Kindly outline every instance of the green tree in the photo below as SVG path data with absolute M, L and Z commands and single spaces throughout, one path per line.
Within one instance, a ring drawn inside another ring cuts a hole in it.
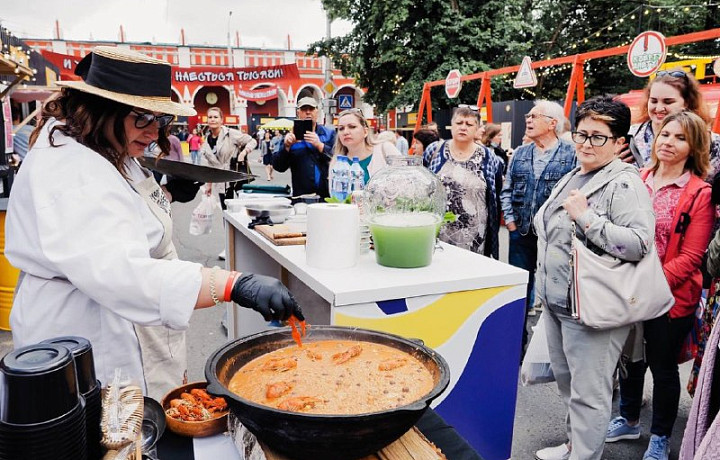
M 317 42 L 310 46 L 309 52 L 330 56 L 335 64 L 345 74 L 356 78 L 360 86 L 369 88 L 365 100 L 376 105 L 381 112 L 395 107 L 419 103 L 424 81 L 444 79 L 450 69 L 458 68 L 464 75 L 519 64 L 526 54 L 536 61 L 627 44 L 640 32 L 653 29 L 670 36 L 717 27 L 720 22 L 720 7 L 697 4 L 683 0 L 631 0 L 625 3 L 614 0 L 427 0 L 419 2 L 414 0 L 381 1 L 323 0 L 323 5 L 332 17 L 346 19 L 354 24 L 353 30 L 345 36 Z M 607 92 L 620 93 L 643 87 L 647 79 L 633 77 L 627 68 L 625 55 L 588 61 L 585 66 L 586 96 Z M 559 100 L 565 97 L 571 70 L 570 65 L 538 70 L 538 87 L 518 91 L 511 86 L 514 75 L 493 78 L 493 100 L 549 98 Z M 447 100 L 442 88 L 434 88 L 432 95 L 434 108 L 443 108 L 460 102 L 474 103 L 481 82 L 465 82 L 459 100 Z M 706 54 L 718 53 L 718 41 L 707 41 L 671 48 L 671 53 Z
M 424 81 L 443 79 L 451 69 L 458 68 L 464 75 L 518 62 L 529 49 L 526 35 L 532 31 L 522 25 L 522 0 L 463 1 L 459 0 L 428 0 L 420 2 L 409 0 L 384 1 L 324 0 L 323 5 L 333 18 L 347 19 L 354 23 L 354 28 L 348 35 L 313 43 L 308 52 L 330 56 L 335 64 L 346 75 L 355 77 L 359 85 L 369 88 L 365 98 L 383 111 L 398 106 L 418 103 Z M 474 103 L 479 87 L 479 82 L 464 85 L 461 96 L 464 101 Z M 439 91 L 433 94 L 434 105 L 442 107 L 451 104 Z
M 611 0 L 539 0 L 534 3 L 530 15 L 543 25 L 533 38 L 535 45 L 529 53 L 534 61 L 629 44 L 641 31 L 654 30 L 662 33 L 667 37 L 717 27 L 719 8 L 700 5 L 688 6 L 691 2 L 680 0 L 665 0 L 622 2 Z M 642 88 L 648 81 L 644 78 L 633 77 L 627 67 L 625 54 L 618 56 L 588 61 L 584 73 L 587 96 L 603 93 L 622 93 L 632 89 Z M 563 99 L 566 93 L 571 69 L 567 67 L 539 71 L 539 85 L 533 90 L 538 96 L 553 99 Z M 671 53 L 682 53 L 687 52 L 700 53 L 713 49 L 717 52 L 718 42 L 707 41 L 671 48 Z M 504 97 L 518 97 L 518 93 L 511 90 L 503 93 Z M 668 61 L 675 59 L 669 53 Z

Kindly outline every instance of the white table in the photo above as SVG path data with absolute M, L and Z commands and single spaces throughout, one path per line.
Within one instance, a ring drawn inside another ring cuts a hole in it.
M 229 269 L 263 274 L 280 278 L 298 300 L 309 323 L 357 326 L 420 339 L 443 356 L 450 366 L 451 380 L 447 391 L 433 403 L 434 408 L 487 460 L 500 460 L 510 458 L 526 291 L 528 272 L 498 261 L 446 244 L 436 251 L 431 266 L 414 269 L 397 269 L 377 265 L 374 252 L 363 254 L 355 267 L 339 270 L 316 269 L 305 264 L 305 246 L 276 246 L 247 226 L 249 218 L 243 214 L 225 212 L 227 264 Z M 234 340 L 272 327 L 254 312 L 245 309 L 229 308 L 229 337 Z

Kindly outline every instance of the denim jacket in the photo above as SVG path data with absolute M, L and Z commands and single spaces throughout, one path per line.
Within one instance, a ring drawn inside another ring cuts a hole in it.
M 562 139 L 558 139 L 558 143 L 552 152 L 545 153 L 551 156 L 538 181 L 536 182 L 533 164 L 536 150 L 535 144 L 531 143 L 520 146 L 512 156 L 500 197 L 501 205 L 506 223 L 514 222 L 521 235 L 527 235 L 531 230 L 532 220 L 538 209 L 544 204 L 558 180 L 574 168 L 576 164 L 575 150 L 572 144 Z

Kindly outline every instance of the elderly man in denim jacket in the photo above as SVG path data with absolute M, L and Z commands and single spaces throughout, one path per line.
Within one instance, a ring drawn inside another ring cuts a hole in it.
M 506 226 L 509 231 L 509 263 L 530 272 L 527 288 L 527 310 L 534 306 L 534 279 L 537 255 L 537 238 L 532 225 L 532 221 L 538 209 L 544 204 L 558 180 L 575 167 L 576 162 L 574 145 L 560 138 L 565 120 L 563 108 L 557 103 L 542 100 L 536 102 L 534 107 L 526 116 L 526 136 L 532 141 L 517 148 L 510 161 L 500 198 Z M 527 342 L 527 329 L 523 326 L 523 350 Z

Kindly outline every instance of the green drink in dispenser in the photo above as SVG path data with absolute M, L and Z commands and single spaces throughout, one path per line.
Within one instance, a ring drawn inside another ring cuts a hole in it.
M 376 261 L 382 266 L 401 268 L 413 268 L 426 266 L 431 263 L 438 229 L 445 212 L 445 192 L 441 182 L 434 175 L 421 165 L 421 156 L 388 157 L 389 166 L 373 176 L 366 186 L 366 212 L 375 247 Z

